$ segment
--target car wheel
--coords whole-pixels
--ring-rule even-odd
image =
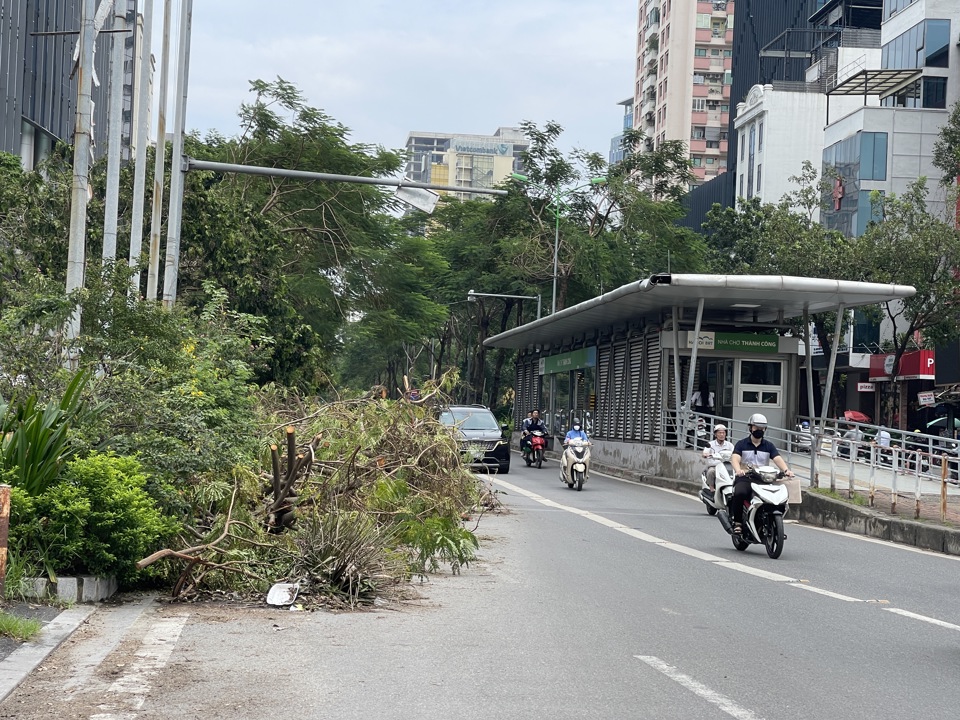
[[[504,475],[509,473],[510,466],[509,463],[507,464],[501,464],[499,467],[499,474],[500,474]]]

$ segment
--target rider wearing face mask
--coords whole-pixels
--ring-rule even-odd
[[[773,443],[763,437],[768,424],[765,416],[756,412],[747,421],[750,434],[747,438],[742,439],[735,445],[731,460],[735,475],[734,490],[731,502],[730,512],[735,532],[740,532],[744,506],[744,502],[749,502],[752,492],[750,480],[745,477],[746,469],[741,463],[755,467],[772,464],[778,467],[788,477],[793,477],[793,473],[788,466]]]

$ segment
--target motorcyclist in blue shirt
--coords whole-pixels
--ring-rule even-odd
[[[588,442],[588,437],[586,432],[582,428],[581,422],[579,418],[574,418],[571,429],[567,433],[564,439],[564,446],[572,439],[577,438]]]

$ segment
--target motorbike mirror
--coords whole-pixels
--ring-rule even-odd
[[[508,434],[509,430],[509,425],[505,423],[500,426],[503,435],[505,436]]]

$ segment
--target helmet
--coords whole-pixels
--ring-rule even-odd
[[[765,427],[768,425],[767,419],[763,414],[759,413],[755,413],[750,416],[747,422],[748,426],[751,425]]]
[[[581,425],[581,422],[579,418],[574,418],[572,422],[572,425],[576,426],[577,425]]]
[[[713,431],[714,437],[718,431],[727,431],[727,427],[722,424],[718,424],[714,426]]]

